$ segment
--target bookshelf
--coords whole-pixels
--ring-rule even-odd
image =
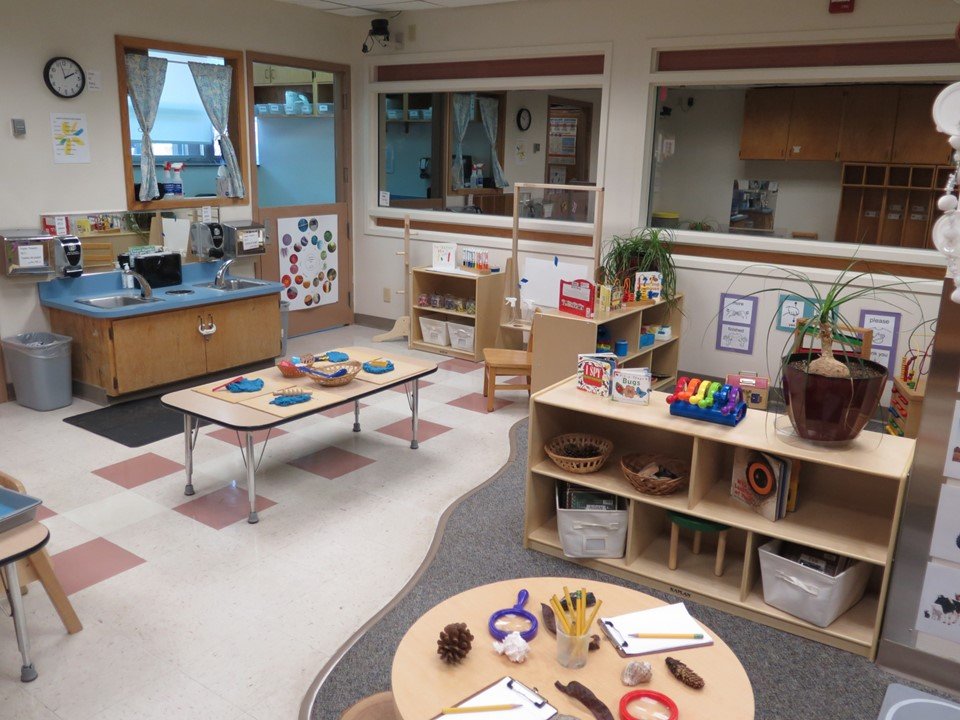
[[[775,414],[751,409],[736,428],[671,416],[663,392],[653,392],[649,407],[617,403],[576,390],[574,379],[568,379],[534,394],[531,402],[524,538],[525,547],[564,558],[557,527],[554,488],[558,480],[612,493],[627,500],[628,526],[625,556],[617,559],[569,560],[603,572],[648,585],[746,618],[871,658],[875,657],[907,475],[912,463],[915,441],[867,431],[841,450],[781,441],[774,427]],[[757,548],[772,539],[780,539],[849,556],[873,566],[864,598],[824,629],[764,604]],[[729,496],[735,448],[746,447],[801,461],[798,508],[783,519],[773,523]],[[687,490],[663,497],[639,493],[622,475],[619,457],[630,452],[653,452],[683,459],[692,465]],[[556,434],[577,431],[594,433],[614,441],[614,453],[602,470],[585,476],[560,470],[544,453],[544,444]],[[714,576],[713,537],[704,535],[705,551],[694,556],[688,543],[681,542],[678,569],[668,570],[670,524],[666,513],[672,510],[730,526],[724,575]]]

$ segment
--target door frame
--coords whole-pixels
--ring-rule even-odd
[[[338,241],[344,257],[339,274],[341,297],[346,297],[345,311],[336,313],[334,322],[324,326],[353,324],[353,246],[351,228],[352,196],[352,147],[350,94],[351,78],[349,65],[313,59],[250,51],[245,51],[248,141],[250,161],[250,188],[251,210],[254,221],[273,228],[272,234],[276,243],[275,221],[280,216],[338,214],[340,234]],[[255,141],[254,63],[281,65],[331,73],[334,77],[336,203],[261,208],[259,204]],[[303,327],[304,323],[296,320],[298,313],[291,313],[288,335],[292,336],[325,328]],[[259,257],[255,263],[255,275],[263,278],[263,262]],[[275,245],[270,242],[271,228],[267,227],[267,252],[275,251]]]

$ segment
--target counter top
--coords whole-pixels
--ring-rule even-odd
[[[280,283],[256,280],[263,285],[245,289],[226,291],[200,286],[213,280],[222,263],[191,263],[182,267],[182,285],[153,289],[153,295],[159,301],[150,303],[107,309],[76,302],[78,299],[98,297],[109,295],[139,294],[139,290],[124,289],[122,282],[123,277],[120,271],[96,273],[75,278],[61,278],[39,283],[38,288],[41,305],[96,318],[125,318],[280,293],[284,288]],[[184,294],[176,293],[187,289],[193,292]]]

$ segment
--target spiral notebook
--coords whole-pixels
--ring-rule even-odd
[[[437,714],[433,719],[462,717],[471,720],[548,720],[556,715],[558,711],[544,698],[537,691],[510,677],[503,677],[498,681],[457,703],[454,707],[486,706],[490,705],[513,704],[520,706],[507,711],[475,712],[463,715],[449,715]]]
[[[600,618],[600,625],[621,656],[625,657],[712,645],[714,640],[707,632],[688,612],[683,603],[677,603],[608,618]],[[631,633],[653,633],[702,634],[702,638],[679,639],[675,638],[638,638],[630,637]]]

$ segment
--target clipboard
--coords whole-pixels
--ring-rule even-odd
[[[549,720],[559,713],[553,706],[535,690],[528,687],[516,679],[506,676],[452,706],[455,707],[495,705],[500,704],[519,703],[523,706],[507,711],[477,712],[462,716],[471,720]],[[440,712],[430,720],[447,719],[457,717],[444,715]]]
[[[714,640],[707,632],[687,611],[684,603],[677,603],[609,618],[599,618],[598,623],[621,657],[625,658],[648,654],[666,652],[712,645]],[[686,632],[703,634],[701,639],[645,639],[629,637],[630,632],[655,631],[668,627],[670,632]]]

